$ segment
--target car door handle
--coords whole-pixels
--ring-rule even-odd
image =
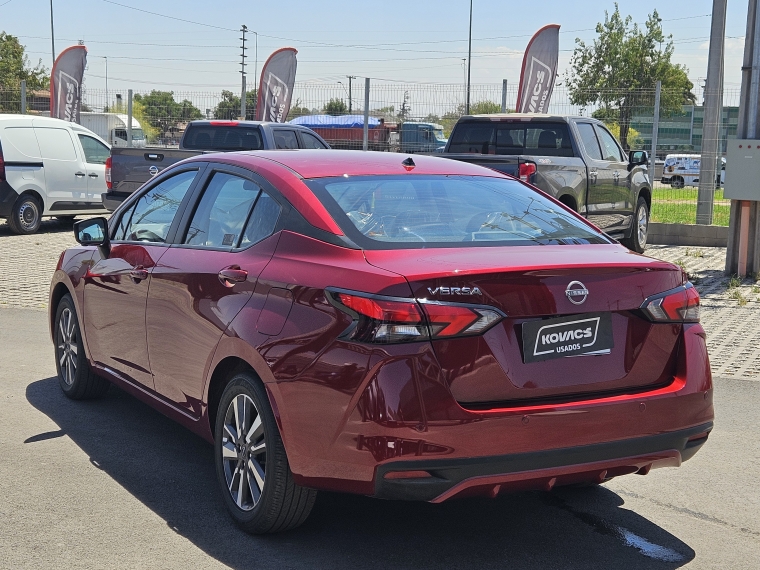
[[[89,177],[94,178],[98,178],[98,175],[94,173],[90,173],[89,176]]]
[[[233,287],[237,283],[246,281],[248,275],[247,271],[242,269],[237,265],[233,265],[219,270],[218,277],[222,284],[227,287]]]
[[[85,177],[85,173],[81,172],[77,172],[76,171],[75,176],[79,178],[84,177]]]
[[[149,275],[148,270],[141,266],[135,266],[130,272],[130,276],[134,281],[138,282],[147,279]]]

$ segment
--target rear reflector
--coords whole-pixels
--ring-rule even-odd
[[[500,311],[492,307],[433,302],[423,302],[413,299],[375,296],[367,294],[327,289],[328,297],[334,306],[353,317],[352,326],[344,333],[343,337],[361,342],[378,343],[393,343],[477,335],[481,334],[503,319],[505,315]]]
[[[429,472],[425,471],[390,471],[384,475],[384,479],[404,479],[427,478],[432,478],[432,476]]]
[[[656,322],[699,322],[699,294],[692,284],[688,282],[686,284],[660,294],[648,297],[644,302],[641,307],[649,319]]]
[[[536,164],[531,162],[527,162],[519,164],[519,180],[526,182],[530,182],[530,177],[536,173],[537,169]]]
[[[112,189],[112,159],[110,156],[106,159],[105,168],[105,181],[108,190]]]

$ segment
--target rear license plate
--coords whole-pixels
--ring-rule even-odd
[[[614,346],[613,342],[611,313],[589,313],[587,314],[526,322],[522,324],[523,356],[524,363],[537,362],[556,358],[581,355],[603,351],[607,352]]]

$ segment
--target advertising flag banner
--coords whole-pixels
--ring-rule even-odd
[[[63,50],[55,61],[52,69],[50,81],[50,116],[72,122],[80,123],[80,110],[82,91],[82,81],[86,64],[87,50],[84,45],[76,45]]]
[[[551,24],[540,29],[533,37],[529,43],[524,55],[517,100],[516,111],[520,113],[547,113],[557,71],[559,46],[559,25]]]
[[[297,63],[296,57],[297,51],[293,48],[283,48],[274,52],[269,58],[262,69],[257,101],[256,120],[276,122],[285,122],[289,112],[295,79]]]

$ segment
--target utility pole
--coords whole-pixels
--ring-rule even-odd
[[[108,75],[107,56],[101,56],[105,61],[105,87],[106,101],[106,105],[109,109],[108,110],[110,111],[110,103],[108,95]]]
[[[698,192],[696,224],[712,225],[717,164],[720,151],[720,135],[722,119],[722,110],[725,32],[727,0],[713,0],[712,21],[706,83],[704,94],[704,108],[703,131]]]
[[[241,107],[240,112],[242,121],[246,119],[246,74],[245,69],[246,65],[245,60],[247,56],[245,54],[246,49],[245,45],[246,39],[245,35],[248,30],[246,25],[242,25],[241,30],[242,34],[241,41],[242,41],[241,48],[241,82],[242,85],[241,90]]]
[[[345,77],[348,77],[349,83],[348,96],[349,100],[348,113],[351,114],[352,112],[352,79],[356,79],[356,76],[352,76],[350,75]]]
[[[53,6],[53,0],[50,0],[50,13],[51,35],[51,41],[52,59],[54,65],[56,56],[55,50],[54,39],[54,29]]]
[[[470,92],[471,70],[471,52],[472,30],[472,14],[473,0],[470,0],[470,11],[469,28],[468,51],[467,79],[466,105],[465,114],[469,115],[470,111]]]

